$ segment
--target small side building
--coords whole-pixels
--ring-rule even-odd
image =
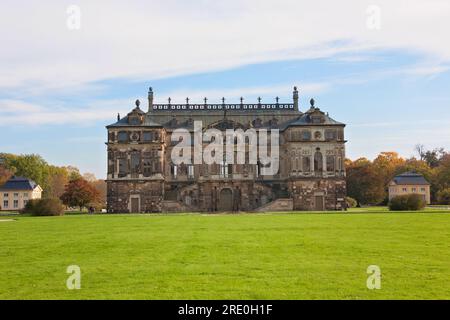
[[[412,194],[417,194],[421,196],[427,204],[431,204],[430,189],[430,183],[425,179],[423,175],[415,172],[407,172],[397,176],[390,182],[389,187],[389,200],[397,196]]]
[[[15,211],[22,210],[25,206],[28,201],[34,199],[41,199],[43,189],[37,184],[32,180],[22,177],[17,177],[13,176],[2,186],[0,186],[0,211]]]

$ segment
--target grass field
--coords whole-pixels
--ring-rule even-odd
[[[369,214],[366,209],[355,209],[353,214],[334,213],[320,214],[293,213],[279,214],[207,215],[194,214],[178,215],[71,215],[63,217],[0,217],[0,299],[251,299],[450,299],[450,211],[431,210],[419,213],[390,213],[375,207]],[[66,285],[68,265],[78,265],[82,269],[81,290],[67,290]],[[379,265],[382,273],[381,290],[369,290],[366,286],[368,265]]]

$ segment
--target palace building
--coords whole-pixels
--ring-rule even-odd
[[[311,99],[310,106],[304,109],[300,107],[298,90],[294,87],[292,103],[281,103],[277,97],[275,103],[262,103],[260,97],[257,103],[245,104],[243,97],[238,104],[227,104],[224,97],[221,104],[209,104],[206,98],[202,104],[191,104],[188,98],[184,104],[174,104],[169,97],[167,104],[154,104],[154,94],[151,87],[148,94],[148,110],[143,111],[138,100],[134,109],[123,118],[118,115],[117,122],[106,127],[108,131],[107,151],[108,155],[107,190],[107,211],[112,213],[177,212],[231,212],[242,211],[345,210],[346,187],[344,162],[345,156],[345,124],[337,122],[315,105],[315,101]],[[178,128],[194,133],[194,122],[202,122],[203,130],[214,129],[224,132],[231,129],[245,131],[252,129],[257,132],[278,130],[279,134],[279,171],[270,175],[261,175],[261,162],[238,164],[225,161],[209,164],[192,162],[175,164],[171,155],[179,141],[173,142],[172,135]],[[202,139],[202,144],[209,144]]]

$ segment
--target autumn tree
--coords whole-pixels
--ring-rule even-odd
[[[79,207],[81,211],[85,207],[98,201],[100,195],[96,188],[87,181],[82,178],[78,178],[69,182],[66,187],[65,191],[61,198],[64,204],[70,207]]]
[[[379,175],[379,173],[371,161],[365,158],[361,158],[353,162],[349,160],[346,161],[347,169],[347,195],[358,201],[358,205],[365,204],[379,204],[385,199],[385,187],[383,177]]]
[[[106,208],[107,190],[107,185],[105,181],[100,179],[89,183],[98,191],[99,195],[99,196],[96,203],[95,202],[95,207],[98,209],[102,209]]]
[[[67,170],[63,167],[49,166],[48,188],[44,190],[44,196],[48,198],[60,198],[65,191],[65,188],[69,181],[69,174]]]

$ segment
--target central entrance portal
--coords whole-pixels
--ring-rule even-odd
[[[220,190],[218,209],[220,211],[232,211],[233,207],[233,197],[232,190],[228,188],[227,188]]]

